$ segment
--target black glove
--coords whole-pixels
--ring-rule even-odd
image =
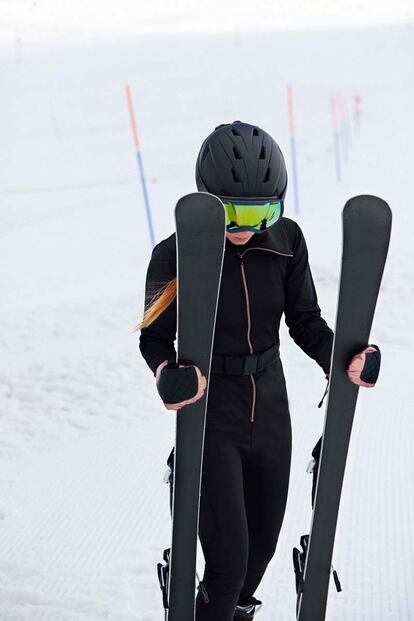
[[[365,362],[360,376],[361,380],[367,383],[374,384],[376,383],[379,375],[381,363],[381,353],[379,347],[376,345],[369,345],[376,350],[372,352],[367,352],[365,355]]]
[[[357,385],[370,387],[374,387],[378,378],[381,364],[381,353],[378,346],[372,344],[367,346],[353,357],[348,366],[347,372],[350,380]]]
[[[180,367],[176,362],[172,362],[162,368],[158,379],[157,386],[158,392],[164,403],[171,404],[175,404],[192,398],[198,393],[198,378],[196,370],[194,366]]]

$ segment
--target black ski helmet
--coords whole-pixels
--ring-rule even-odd
[[[257,197],[271,197],[284,198],[287,187],[287,172],[283,155],[277,143],[268,133],[258,127],[239,121],[233,123],[220,125],[206,138],[201,147],[196,164],[196,183],[199,191],[206,191],[215,195],[252,198]]]

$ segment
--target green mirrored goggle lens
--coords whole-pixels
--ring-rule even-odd
[[[264,231],[277,222],[281,216],[283,211],[283,200],[274,200],[265,202],[245,203],[239,203],[235,201],[222,200],[226,211],[226,227],[229,232],[233,230],[250,230],[256,232]]]

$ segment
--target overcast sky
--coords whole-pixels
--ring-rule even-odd
[[[7,36],[58,34],[64,31],[75,33],[125,34],[146,32],[211,31],[294,29],[347,26],[372,26],[414,21],[414,0],[172,0],[0,0],[0,33]]]

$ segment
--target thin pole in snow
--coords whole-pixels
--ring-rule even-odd
[[[330,99],[331,109],[331,115],[333,135],[334,149],[335,166],[336,174],[336,179],[338,183],[341,182],[342,177],[341,172],[341,163],[340,150],[339,139],[338,120],[338,116],[337,103],[336,99],[333,95]]]
[[[295,214],[299,214],[299,189],[298,182],[297,163],[296,150],[295,129],[294,120],[293,97],[293,91],[291,85],[288,85],[287,91],[288,99],[288,121],[290,141],[291,154],[292,166],[293,188],[294,192],[294,210]]]
[[[346,99],[342,93],[339,93],[336,98],[338,115],[340,139],[341,141],[343,158],[346,163],[349,158],[349,149],[350,145],[349,132]]]
[[[150,237],[152,246],[155,246],[155,238],[151,212],[147,188],[140,143],[135,114],[134,111],[130,86],[127,84],[125,88],[130,119],[130,120],[133,137],[134,145],[136,152],[144,200]]]
[[[361,114],[361,106],[362,100],[361,96],[357,93],[354,93],[353,100],[353,115],[354,127],[354,131],[356,135],[359,135],[360,130]]]

